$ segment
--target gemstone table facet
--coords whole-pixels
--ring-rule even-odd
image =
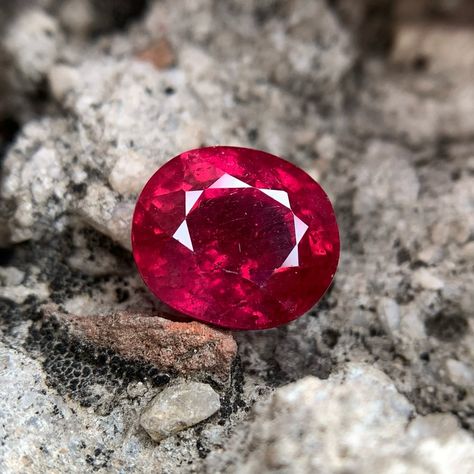
[[[340,244],[336,220],[330,201],[320,186],[302,170],[277,157],[261,151],[242,148],[220,146],[187,151],[170,160],[155,173],[145,186],[138,200],[133,218],[132,239],[134,257],[142,278],[157,298],[176,310],[201,321],[232,329],[265,329],[291,321],[310,309],[322,296],[330,284],[337,268]]]

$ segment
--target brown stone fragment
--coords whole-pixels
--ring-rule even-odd
[[[98,346],[112,349],[124,358],[143,361],[154,365],[161,370],[182,375],[211,375],[223,380],[227,378],[237,351],[237,345],[232,335],[197,322],[176,322],[157,316],[156,312],[122,311],[108,316],[77,316],[53,313],[60,321],[66,324],[74,335]]]
[[[173,52],[172,48],[168,40],[162,38],[155,43],[151,45],[147,48],[141,51],[137,54],[137,58],[143,61],[149,62],[158,69],[165,69],[170,67],[175,64],[175,56]]]

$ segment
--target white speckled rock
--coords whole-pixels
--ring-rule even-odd
[[[399,331],[400,327],[400,310],[399,306],[396,301],[390,298],[383,298],[379,303],[378,307],[378,311],[379,317],[386,331],[393,335],[395,335]]]
[[[133,194],[137,195],[154,172],[149,162],[136,153],[130,152],[118,157],[113,167],[109,176],[109,182],[113,189],[118,193],[126,195]]]
[[[45,13],[42,9],[28,9],[21,13],[9,27],[3,42],[3,46],[14,62],[18,77],[27,87],[31,88],[39,83],[46,75],[49,69],[53,64],[58,54],[60,38],[59,26],[55,18]]]
[[[382,203],[389,202],[393,206],[410,206],[417,200],[419,189],[419,182],[415,171],[409,162],[405,152],[392,145],[381,142],[373,142],[368,148],[366,157],[359,168],[357,177],[359,189],[354,200],[354,212],[359,215],[372,212]]]
[[[438,290],[443,289],[444,285],[443,281],[426,268],[420,268],[414,273],[413,277],[413,281],[415,285],[424,289],[429,290]]]
[[[0,446],[0,472],[5,473],[25,473],[32,474],[45,471],[53,473],[70,472],[88,472],[106,467],[113,471],[135,469],[149,469],[154,450],[150,448],[147,456],[142,448],[139,454],[135,447],[137,442],[136,435],[124,436],[124,427],[131,424],[120,408],[105,416],[100,416],[74,404],[49,389],[42,374],[41,364],[12,349],[0,348],[0,383],[2,387],[10,387],[0,397],[0,413],[2,420],[0,431],[2,442]],[[109,464],[107,458],[107,450],[117,450],[118,457]],[[107,396],[102,385],[100,394]],[[144,456],[148,460],[143,463]]]
[[[403,20],[403,14],[390,15],[383,6],[401,4],[419,16],[431,1],[380,2],[376,9],[366,8],[374,1],[278,0],[164,0],[156,1],[134,0],[3,0],[0,21],[0,349],[15,359],[0,388],[2,419],[15,420],[1,427],[0,458],[2,472],[156,472],[192,474],[248,470],[292,472],[286,460],[313,473],[315,463],[322,473],[348,470],[357,474],[446,471],[450,461],[461,474],[468,464],[474,430],[472,375],[474,364],[474,242],[474,171],[472,51],[459,46],[472,36],[463,22],[450,18],[470,18],[469,0],[436,2],[437,22]],[[227,386],[217,387],[222,403],[220,414],[194,429],[184,430],[156,444],[139,425],[139,414],[160,389],[164,374],[140,373],[147,347],[140,347],[130,368],[132,379],[122,379],[121,363],[105,364],[97,348],[65,347],[62,335],[41,326],[40,309],[53,302],[68,312],[85,317],[111,314],[118,311],[157,310],[159,303],[144,287],[130,256],[130,221],[139,188],[164,161],[188,148],[218,144],[249,146],[279,154],[302,167],[321,182],[335,206],[343,246],[340,267],[332,287],[316,309],[290,324],[271,331],[235,334],[240,350]],[[158,68],[141,54],[165,40],[173,56]],[[271,406],[253,423],[252,406],[278,390]],[[79,369],[89,374],[75,391]],[[395,52],[379,48],[394,40]],[[449,413],[457,417],[425,416],[431,413]],[[409,45],[400,46],[409,29]],[[412,422],[405,409],[418,413]],[[166,354],[172,368],[174,350]],[[30,404],[17,401],[25,394]],[[379,367],[386,376],[366,366]],[[232,447],[240,438],[242,449]]]
[[[75,68],[69,66],[58,64],[51,68],[48,73],[48,79],[50,90],[54,98],[59,102],[63,101],[68,93],[74,91],[78,86],[80,82],[80,78],[78,72]]]
[[[48,120],[30,126],[30,135],[26,128],[5,160],[2,199],[8,199],[18,211],[7,226],[11,240],[16,242],[39,237],[60,214],[78,211],[116,241],[129,248],[123,227],[116,227],[117,219],[111,219],[117,201],[132,203],[146,179],[166,160],[186,150],[203,145],[223,144],[252,145],[248,137],[249,130],[258,128],[259,146],[284,155],[291,154],[292,124],[301,123],[299,134],[315,136],[324,125],[314,113],[308,120],[288,89],[299,85],[313,95],[316,86],[320,99],[333,104],[341,98],[338,86],[355,59],[348,36],[331,10],[322,2],[307,4],[303,1],[290,6],[291,28],[285,19],[277,20],[273,29],[263,34],[253,27],[252,9],[241,14],[249,37],[242,37],[239,29],[233,31],[212,20],[216,14],[210,2],[203,2],[200,22],[196,23],[196,8],[184,2],[178,10],[170,4],[155,4],[134,44],[123,37],[112,38],[108,54],[104,54],[101,43],[91,45],[86,52],[67,43],[58,58],[53,54],[57,33],[52,36],[50,49],[40,57],[48,58],[37,69],[48,78],[50,89],[56,101],[74,118],[73,122]],[[37,203],[23,170],[28,167],[30,145],[38,139],[45,148],[54,148],[58,162],[57,176],[51,175],[37,190],[45,198],[52,198],[60,186],[60,202]],[[165,23],[174,27],[167,29],[171,41],[180,45],[176,68],[160,70],[136,58],[136,53]],[[239,82],[234,72],[236,66],[224,46],[228,40],[241,44],[241,48],[256,54],[239,66]],[[33,51],[41,46],[26,35],[22,43],[14,36],[6,38],[17,61],[25,60],[19,50]],[[206,17],[212,28],[214,51],[193,40],[193,36],[210,35],[202,30]],[[234,86],[268,81],[268,75],[273,75],[277,83],[251,90],[233,90]],[[78,182],[104,188],[96,200],[94,191],[85,197],[77,188]],[[224,57],[230,69],[222,75]],[[62,7],[60,18],[70,29],[70,20],[64,20]],[[319,26],[319,32],[312,32],[315,20]],[[26,24],[32,27],[37,23],[25,20]],[[78,1],[69,3],[78,9]],[[84,15],[77,13],[80,24]],[[291,67],[282,67],[284,61]],[[72,29],[83,29],[76,25]]]
[[[474,467],[474,440],[459,428],[455,419],[448,415],[434,415],[430,417],[414,417],[413,406],[395,388],[393,384],[385,374],[367,365],[349,364],[344,371],[325,380],[308,377],[277,390],[268,404],[258,413],[247,440],[234,448],[238,452],[247,452],[248,456],[243,466],[234,471],[247,474],[267,473],[296,474],[351,472],[372,474],[402,472],[449,474],[453,469],[464,474],[470,473]]]
[[[219,395],[214,391],[210,385],[197,382],[181,382],[167,387],[155,397],[147,408],[140,417],[140,424],[155,441],[160,441],[165,438],[182,430],[192,426],[208,418],[220,409],[220,404]]]
[[[448,375],[453,382],[457,385],[473,389],[474,385],[474,368],[460,361],[453,359],[448,359],[446,362],[446,368],[448,372]]]

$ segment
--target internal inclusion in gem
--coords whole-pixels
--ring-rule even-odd
[[[132,239],[135,260],[145,283],[158,298],[175,309],[196,319],[234,329],[259,329],[276,326],[294,319],[309,309],[323,295],[333,278],[339,256],[339,236],[332,206],[321,187],[303,171],[277,157],[257,150],[229,147],[212,147],[185,152],[167,163],[151,178],[140,195],[133,218]]]

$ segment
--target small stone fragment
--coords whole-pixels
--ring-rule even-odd
[[[134,398],[141,397],[147,392],[147,387],[141,382],[135,382],[137,383],[132,383],[128,385],[127,389],[127,393],[130,398]]]
[[[167,387],[154,398],[148,407],[142,414],[140,418],[140,423],[154,441],[159,441],[180,431],[196,424],[210,417],[220,409],[220,402],[219,395],[214,391],[210,385],[197,382],[183,382]]]
[[[452,221],[450,226],[452,238],[459,244],[463,244],[467,242],[471,235],[471,223],[469,219],[458,219],[453,221]]]
[[[165,69],[170,67],[174,65],[175,61],[175,57],[171,46],[168,40],[162,38],[154,44],[150,46],[146,49],[142,51],[137,54],[137,58],[143,61],[148,62],[158,69]]]
[[[21,284],[25,277],[25,273],[22,271],[14,267],[0,267],[0,284],[7,286],[11,285],[12,286],[16,286]]]
[[[149,162],[140,155],[131,151],[118,157],[113,168],[109,176],[109,181],[113,189],[119,193],[127,195],[139,193],[150,176],[152,170]]]
[[[413,282],[415,286],[420,287],[427,290],[432,290],[434,291],[442,289],[444,286],[444,282],[428,270],[424,268],[420,268],[414,273],[413,278]]]
[[[237,345],[232,335],[197,322],[176,322],[158,316],[158,312],[124,311],[107,316],[71,316],[57,313],[53,308],[49,313],[56,315],[60,321],[66,324],[78,337],[101,347],[110,348],[125,358],[133,360],[140,360],[154,365],[161,370],[182,375],[197,375],[202,374],[224,380],[229,376],[231,366],[237,351]]]
[[[410,436],[418,438],[423,437],[427,438],[432,437],[448,438],[449,436],[454,435],[459,431],[459,422],[452,414],[437,413],[421,417],[414,418],[410,424],[407,431]]]
[[[10,26],[8,32],[5,36],[3,46],[14,62],[17,74],[27,88],[37,85],[43,78],[54,62],[58,53],[59,43],[59,29],[56,19],[39,9],[27,9],[20,14]]]
[[[434,243],[441,246],[446,245],[450,237],[450,227],[448,223],[443,220],[440,220],[434,224],[431,230],[431,238]]]
[[[473,259],[474,257],[474,242],[469,242],[469,243],[465,245],[462,249],[462,254],[464,258],[469,259]]]
[[[66,29],[78,35],[84,36],[91,31],[94,21],[94,13],[89,0],[66,0],[62,2],[59,11],[59,18]]]
[[[133,203],[128,201],[118,202],[116,196],[108,187],[94,183],[88,186],[88,191],[84,199],[77,202],[75,212],[88,224],[111,238],[127,249],[131,249],[130,235],[131,217],[133,210]]]
[[[407,340],[418,341],[423,340],[426,336],[425,328],[420,315],[418,308],[412,306],[407,308],[402,312],[401,319],[400,330],[403,336]]]
[[[61,102],[69,92],[74,90],[80,82],[80,78],[77,70],[72,67],[65,65],[59,65],[52,66],[48,74],[48,80],[50,89],[53,96],[58,102]]]
[[[443,255],[443,251],[441,247],[431,245],[425,248],[420,251],[417,255],[418,260],[428,265],[432,265],[438,263],[442,259]]]
[[[392,335],[399,330],[400,326],[400,309],[398,303],[394,300],[390,298],[383,298],[379,303],[378,308],[378,312],[379,318],[386,331]]]
[[[466,387],[474,387],[474,368],[473,368],[462,362],[455,359],[448,359],[446,363],[446,368],[448,372],[448,376],[453,383],[459,386]]]

